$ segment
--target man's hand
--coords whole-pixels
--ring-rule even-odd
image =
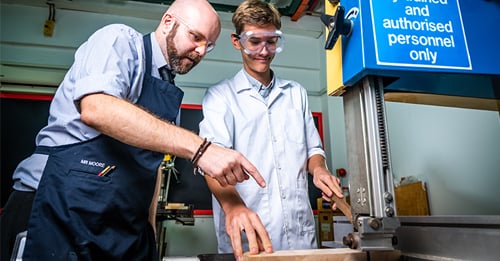
[[[237,261],[241,260],[243,254],[241,238],[242,232],[246,233],[249,245],[250,254],[257,254],[261,251],[265,251],[267,253],[272,253],[273,251],[272,245],[268,233],[257,214],[245,206],[239,206],[232,209],[226,213],[226,230],[231,240],[234,255]]]
[[[254,165],[249,161],[240,153],[234,150],[228,149],[212,144],[198,160],[198,165],[203,171],[207,175],[217,180],[221,186],[234,185],[237,183],[242,182],[249,179],[250,174],[261,187],[265,187],[266,185],[264,180]]]

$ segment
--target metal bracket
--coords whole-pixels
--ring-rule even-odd
[[[353,22],[348,19],[344,19],[345,10],[344,7],[339,5],[336,10],[335,14],[333,16],[325,14],[320,15],[321,21],[327,26],[329,31],[325,46],[325,49],[332,49],[337,41],[337,40],[340,35],[349,36],[352,31],[353,26]]]

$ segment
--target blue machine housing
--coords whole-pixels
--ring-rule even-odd
[[[346,19],[353,21],[354,27],[350,36],[342,38],[343,68],[344,86],[351,86],[367,75],[385,76],[385,91],[400,91],[483,98],[500,98],[500,0],[494,0],[348,0],[342,0],[341,5],[345,7]]]

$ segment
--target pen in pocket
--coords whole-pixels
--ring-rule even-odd
[[[116,167],[117,166],[112,165],[114,166],[108,166],[101,171],[98,175],[99,176],[105,176],[112,172]]]

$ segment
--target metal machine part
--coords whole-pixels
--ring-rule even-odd
[[[175,167],[175,161],[176,157],[167,153],[160,165],[160,191],[158,199],[158,204],[156,214],[157,249],[160,259],[167,255],[166,227],[164,226],[163,221],[168,220],[174,220],[178,223],[189,226],[194,226],[195,221],[194,216],[194,205],[192,204],[186,205],[182,203],[168,203],[168,197],[172,175],[176,182],[176,183],[180,183],[179,171]]]
[[[160,166],[161,176],[161,181],[160,192],[158,202],[158,207],[161,209],[165,208],[168,203],[168,195],[172,176],[174,176],[176,183],[180,183],[179,172],[175,167],[175,161],[176,157],[170,154],[166,154]]]
[[[382,78],[378,77],[367,76],[357,84],[347,89],[344,95],[344,107],[346,131],[346,138],[349,145],[347,149],[347,157],[351,175],[349,183],[354,232],[348,235],[343,242],[351,248],[365,250],[393,250],[393,239],[396,229],[400,226],[397,218],[394,197],[394,192],[386,127],[386,122],[384,110],[383,85]]]
[[[353,33],[350,40],[342,43],[352,45],[335,54],[343,56],[342,69],[343,83],[332,94],[343,95],[349,175],[349,190],[352,215],[352,224],[343,221],[335,223],[340,229],[344,244],[352,248],[374,253],[383,252],[377,250],[392,250],[401,252],[403,260],[498,260],[500,256],[500,216],[423,216],[403,217],[397,215],[392,175],[384,103],[384,91],[409,91],[432,94],[483,97],[481,87],[489,89],[498,77],[498,71],[482,70],[493,66],[487,66],[492,59],[483,59],[483,55],[490,56],[491,52],[474,52],[474,58],[475,68],[466,74],[460,69],[456,74],[459,78],[450,77],[442,68],[427,75],[424,80],[420,82],[421,71],[417,70],[407,75],[407,69],[413,67],[402,63],[390,64],[395,71],[388,70],[387,76],[372,76],[383,72],[387,63],[379,62],[379,55],[385,51],[392,54],[393,48],[382,49],[378,48],[381,41],[375,43],[375,49],[371,49],[371,37],[366,37],[373,28],[374,39],[377,25],[374,19],[373,3],[382,1],[370,1],[370,10],[366,9],[364,18],[354,23],[361,25],[364,20],[368,26],[360,26],[361,35]],[[352,27],[349,20],[361,13],[361,2],[349,10],[356,10],[344,17],[344,8],[339,6],[334,16],[324,15],[320,18],[328,28],[328,35],[324,49],[332,49],[340,35],[349,36]],[[457,0],[457,6],[449,9],[441,15],[459,13],[462,30],[469,29],[466,39],[464,30],[463,38],[473,43],[478,37],[470,36],[474,31],[463,25],[469,18],[461,15]],[[476,8],[482,11],[497,10],[493,5]],[[483,74],[490,74],[483,83],[473,82],[481,78]],[[465,43],[467,54],[462,56],[469,59],[467,64],[472,65],[466,41]],[[466,83],[463,88],[456,87],[459,80]],[[452,79],[446,83],[437,79],[443,77]],[[375,60],[373,53],[377,55],[377,66],[370,66]],[[349,63],[354,59],[363,59],[362,63]],[[398,72],[397,66],[407,67]],[[337,5],[339,1],[329,1]],[[437,93],[434,88],[443,90]],[[467,91],[458,93],[462,88]],[[481,1],[475,1],[474,7]],[[348,6],[352,6],[349,2],[344,2]],[[346,225],[350,230],[345,230]]]
[[[399,217],[401,225],[397,230],[396,235],[398,240],[396,248],[402,252],[406,258],[415,258],[409,260],[483,260],[497,260],[500,256],[500,216],[495,216],[423,216]]]
[[[500,255],[500,216],[397,216],[396,210],[387,131],[384,107],[384,81],[382,77],[367,76],[354,86],[347,88],[344,97],[344,107],[347,144],[348,142],[347,154],[350,171],[349,186],[353,219],[352,226],[353,232],[344,236],[343,243],[351,248],[366,251],[393,250],[400,251],[405,260],[497,260]]]
[[[345,11],[344,7],[339,5],[336,10],[335,14],[332,16],[326,14],[322,14],[320,18],[323,23],[327,26],[329,31],[325,45],[325,49],[332,49],[336,43],[339,36],[341,35],[348,36],[352,33],[353,23],[351,20],[344,18]]]

